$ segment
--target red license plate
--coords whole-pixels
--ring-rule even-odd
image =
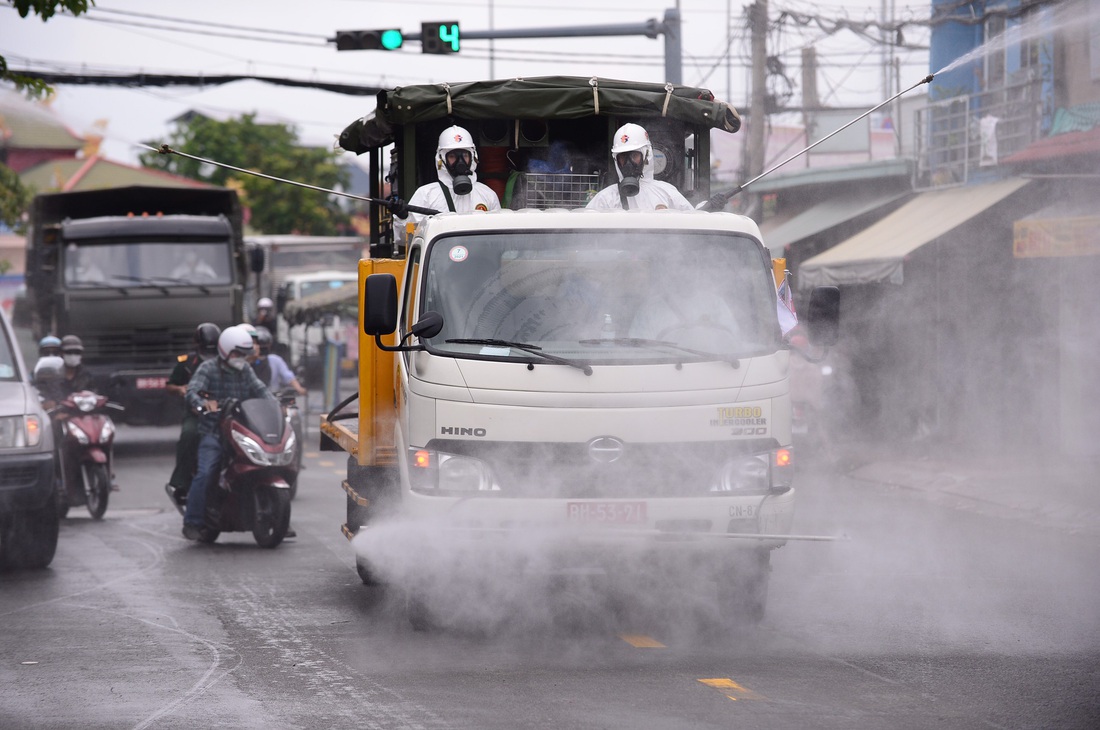
[[[166,377],[138,377],[135,382],[137,389],[163,389],[166,387],[168,378]]]
[[[567,502],[567,516],[570,521],[593,524],[640,524],[646,522],[646,502]]]

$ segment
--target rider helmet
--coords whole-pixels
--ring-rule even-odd
[[[74,335],[66,335],[61,340],[61,347],[62,357],[66,366],[72,368],[80,366],[84,349],[81,339]]]
[[[228,364],[235,360],[239,360],[242,364],[246,364],[246,358],[253,353],[253,342],[250,334],[240,326],[235,326],[224,329],[218,338],[217,347],[219,358]]]
[[[216,324],[209,322],[205,322],[197,326],[194,336],[197,354],[204,359],[214,355],[217,350],[218,340],[222,330]]]
[[[40,357],[55,356],[60,356],[61,352],[61,340],[57,337],[53,335],[47,335],[40,340],[38,344],[38,353]]]
[[[259,299],[257,303],[257,307],[259,310],[268,309],[274,309],[274,304],[271,298],[264,297]]]
[[[273,344],[273,338],[269,329],[263,326],[256,326],[257,337],[256,341],[259,347],[260,353],[267,356],[270,352]]]

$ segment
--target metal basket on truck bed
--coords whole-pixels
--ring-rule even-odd
[[[595,174],[551,173],[538,173],[528,172],[517,174],[511,191],[510,208],[515,209],[531,208],[544,209],[559,208],[570,209],[584,207],[600,189],[600,176]]]

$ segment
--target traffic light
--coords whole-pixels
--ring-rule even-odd
[[[361,30],[337,31],[336,36],[337,51],[358,50],[392,50],[400,48],[403,44],[403,33],[398,29],[378,29],[376,30]]]
[[[422,53],[439,54],[448,54],[458,52],[460,48],[460,36],[459,25],[456,21],[422,23],[421,28]]]

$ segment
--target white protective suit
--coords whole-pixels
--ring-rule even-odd
[[[450,127],[441,134],[436,159],[438,181],[420,186],[408,201],[408,205],[430,208],[442,212],[450,211],[445,194],[440,185],[440,181],[447,187],[454,205],[454,212],[465,213],[476,211],[501,210],[500,202],[495,192],[485,184],[478,182],[476,178],[477,156],[476,149],[468,132],[460,127]],[[472,154],[470,178],[473,183],[473,190],[465,195],[455,195],[452,174],[447,170],[444,160],[447,151],[452,149],[469,149]],[[394,224],[400,238],[405,230],[406,220],[395,216]],[[408,220],[416,224],[428,216],[410,211]]]
[[[637,209],[648,210],[663,209],[694,210],[694,206],[670,183],[653,179],[652,148],[646,131],[637,124],[625,124],[617,130],[615,137],[616,142],[613,148],[613,162],[620,182],[624,176],[615,156],[621,151],[633,149],[642,150],[644,155],[644,165],[639,182],[639,191],[637,195],[626,197],[628,209],[633,210]],[[585,207],[595,209],[623,209],[618,185],[614,184],[605,188],[590,200]]]

